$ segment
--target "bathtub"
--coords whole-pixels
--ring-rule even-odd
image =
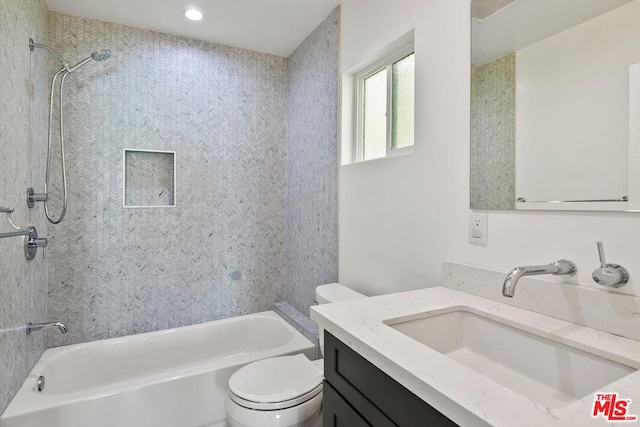
[[[224,400],[229,377],[239,368],[255,360],[280,355],[303,353],[312,358],[315,353],[314,345],[275,313],[271,311],[168,330],[50,349],[42,355],[0,420],[0,427],[200,427],[225,426]],[[38,393],[36,383],[40,376],[45,376],[45,388]]]

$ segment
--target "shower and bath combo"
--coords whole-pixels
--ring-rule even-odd
[[[111,51],[106,49],[95,51],[89,56],[72,66],[60,55],[50,47],[43,44],[39,44],[30,39],[29,44],[30,51],[34,51],[37,48],[46,50],[57,59],[61,66],[54,76],[51,83],[49,117],[48,136],[48,141],[46,175],[43,193],[36,193],[32,187],[27,190],[27,204],[31,209],[35,204],[35,202],[43,202],[47,219],[53,224],[57,224],[61,222],[66,214],[68,197],[67,196],[66,169],[64,140],[65,138],[63,116],[63,99],[65,78],[70,74],[76,71],[91,61],[106,61],[111,55]],[[48,194],[51,170],[53,120],[55,101],[55,97],[56,83],[59,87],[58,92],[59,139],[60,137],[61,162],[62,180],[63,200],[61,212],[57,219],[50,214],[48,204]]]

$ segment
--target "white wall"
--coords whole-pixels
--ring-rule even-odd
[[[343,71],[415,26],[417,84],[416,88],[416,149],[414,155],[345,166],[340,168],[340,265],[339,280],[345,284],[369,294],[387,293],[434,284],[440,281],[440,264],[443,258],[507,270],[517,265],[550,262],[566,256],[577,263],[579,272],[572,282],[599,288],[590,278],[591,271],[598,266],[595,241],[604,240],[609,259],[628,267],[632,283],[621,291],[640,295],[640,214],[618,213],[506,212],[489,214],[489,235],[487,248],[468,245],[469,183],[469,67],[470,49],[469,0],[346,0],[343,12]],[[496,282],[496,293],[502,285]]]
[[[596,18],[534,44],[517,52],[516,127],[517,141],[516,172],[517,196],[532,200],[590,200],[619,198],[628,194],[629,108],[629,65],[640,62],[638,43],[640,39],[640,1],[635,1]]]
[[[455,194],[451,191],[460,191],[469,173],[455,173],[468,167],[469,90],[469,0],[346,0],[343,9],[343,72],[348,70],[415,28],[416,74],[416,142],[414,153],[410,155],[343,166],[340,170],[340,249],[340,281],[358,290],[371,294],[418,288],[438,283],[440,279],[440,262],[446,257],[449,240],[447,223],[455,200],[469,197],[466,193]],[[350,144],[349,132],[345,132],[342,144]],[[462,158],[455,157],[462,151]]]
[[[628,207],[633,210],[640,210],[640,120],[629,120],[629,157],[628,161],[629,179],[629,197],[631,201]],[[635,64],[630,67],[629,90],[630,97],[629,102],[629,118],[635,118],[640,117],[640,64]]]

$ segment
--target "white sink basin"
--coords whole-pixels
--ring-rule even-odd
[[[501,322],[493,315],[494,320],[488,319],[484,313],[467,307],[453,307],[448,309],[429,312],[421,316],[384,320],[386,325],[486,377],[549,408],[562,408],[636,371],[636,369],[590,353],[588,348],[578,349]]]

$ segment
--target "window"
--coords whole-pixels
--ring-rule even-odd
[[[411,151],[414,144],[414,95],[415,73],[415,56],[412,44],[399,50],[356,75],[357,131],[355,153],[356,161],[362,161],[391,156]]]

